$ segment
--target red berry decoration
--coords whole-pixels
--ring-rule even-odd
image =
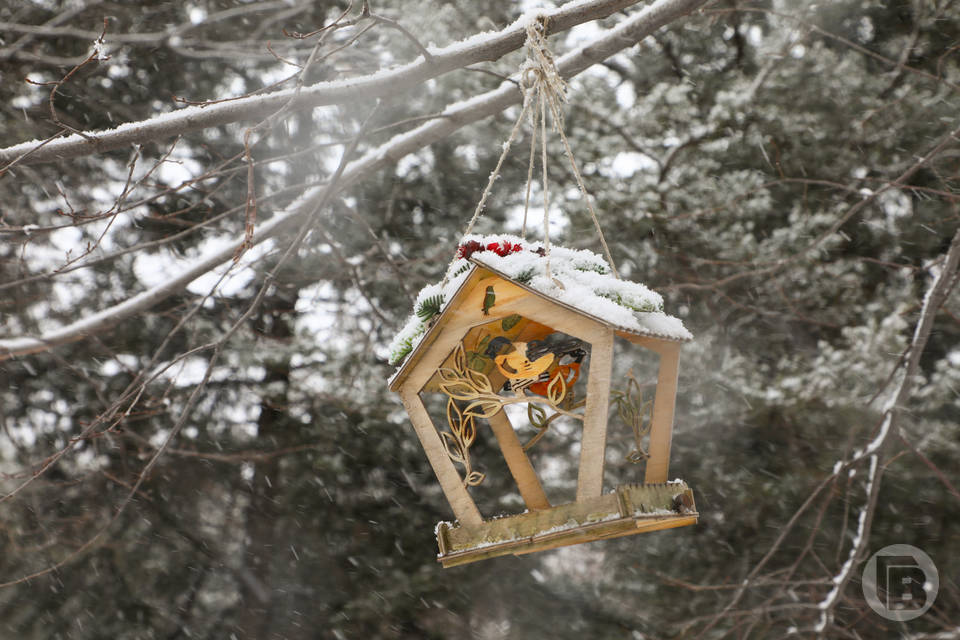
[[[493,251],[499,256],[503,257],[511,253],[514,253],[522,250],[522,246],[518,243],[511,243],[507,241],[499,241],[488,244],[486,248]]]
[[[483,251],[484,249],[483,245],[475,240],[471,240],[459,246],[457,252],[457,258],[467,259],[474,253],[478,251]]]
[[[458,258],[467,259],[476,252],[481,252],[489,250],[494,252],[501,257],[521,251],[523,248],[521,244],[507,241],[498,241],[489,243],[485,246],[479,242],[474,240],[470,240],[458,246],[456,257]]]

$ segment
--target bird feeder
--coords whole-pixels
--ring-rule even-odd
[[[436,528],[440,562],[445,568],[507,554],[522,554],[563,546],[694,524],[698,518],[691,491],[683,481],[667,481],[681,344],[693,338],[679,320],[656,310],[606,314],[615,308],[590,298],[610,301],[618,279],[606,290],[602,261],[588,252],[568,252],[573,258],[554,257],[555,273],[531,277],[531,265],[543,260],[543,249],[527,248],[503,239],[489,245],[499,251],[482,251],[490,237],[472,241],[482,252],[462,252],[455,278],[434,296],[421,294],[419,328],[407,337],[409,352],[390,382],[390,390],[398,392],[457,522],[440,522]],[[562,504],[552,504],[530,457],[531,448],[559,417],[579,427],[579,462],[575,498]],[[482,515],[471,493],[486,480],[469,455],[476,438],[493,437],[526,508],[522,513]],[[652,403],[624,407],[625,391],[612,390],[614,343],[620,338],[659,357]],[[626,414],[637,437],[637,448],[631,455],[645,463],[643,483],[624,484],[604,493],[604,473],[609,413]],[[562,274],[565,267],[573,275],[586,275],[592,289],[582,291]],[[597,258],[583,269],[583,253]],[[611,392],[621,411],[611,410]],[[527,419],[519,423],[524,408]]]

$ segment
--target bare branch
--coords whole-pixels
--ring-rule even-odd
[[[835,468],[834,473],[864,459],[869,459],[870,465],[867,481],[868,498],[860,514],[857,533],[847,559],[840,571],[833,579],[834,587],[820,603],[821,615],[815,631],[822,634],[833,619],[833,611],[839,601],[839,597],[853,576],[854,569],[865,553],[869,539],[869,533],[879,494],[882,471],[879,464],[885,446],[898,431],[898,418],[911,394],[919,368],[920,360],[933,327],[937,312],[955,283],[960,265],[960,230],[958,230],[924,297],[922,308],[909,348],[909,357],[885,406],[883,419],[879,433],[867,446],[855,452],[850,460]]]
[[[209,381],[224,347],[241,326],[247,321],[272,285],[276,273],[296,250],[312,225],[318,212],[326,205],[333,194],[349,158],[355,150],[360,139],[366,132],[365,128],[369,121],[369,116],[361,126],[360,131],[351,144],[345,148],[338,167],[332,176],[330,182],[320,195],[313,209],[302,222],[296,240],[289,245],[280,260],[261,285],[253,301],[224,334],[212,346],[212,351],[202,379],[193,389],[176,422],[138,474],[135,482],[131,485],[125,485],[129,491],[121,503],[115,508],[112,516],[96,533],[64,558],[45,568],[11,581],[0,583],[0,588],[12,586],[50,573],[78,559],[88,551],[98,546],[106,533],[117,521],[138,493],[140,488],[149,478],[153,469],[182,429],[192,412],[203,390]],[[220,285],[218,281],[207,295],[212,295]],[[37,474],[20,486],[18,491],[35,478]],[[128,409],[127,414],[138,401],[134,400]],[[67,451],[68,447],[61,449],[59,456]],[[44,470],[50,467],[52,463],[45,465]],[[12,497],[12,493],[3,498]]]
[[[903,443],[907,445],[912,452],[923,461],[923,462],[938,478],[947,490],[960,501],[960,490],[957,489],[943,471],[911,442],[904,437],[900,432],[899,437]]]
[[[919,367],[920,359],[931,331],[937,311],[960,276],[960,230],[958,230],[944,259],[936,265],[933,280],[924,297],[922,308],[906,357],[897,362],[894,373],[897,383],[883,409],[883,414],[877,435],[865,446],[855,451],[848,459],[839,461],[834,466],[831,473],[822,480],[783,527],[777,539],[740,585],[738,590],[723,609],[710,617],[710,621],[696,637],[702,637],[724,618],[735,613],[734,609],[759,576],[762,569],[779,549],[802,515],[825,489],[834,483],[852,467],[865,461],[870,462],[867,476],[866,499],[858,520],[856,536],[847,558],[839,573],[832,577],[832,587],[818,606],[822,616],[814,631],[821,634],[832,620],[832,614],[853,574],[854,569],[868,544],[870,527],[875,511],[883,468],[881,457],[885,446],[898,431],[898,418],[912,391]]]
[[[14,42],[0,50],[0,60],[16,58],[22,48],[26,46],[33,38],[33,34],[25,34]],[[40,26],[50,28],[71,20],[86,8],[82,6],[78,6],[61,12]]]
[[[73,135],[49,142],[44,147],[26,156],[40,142],[30,141],[0,150],[0,166],[19,158],[21,163],[47,162],[77,157],[120,148],[132,143],[145,143],[233,122],[261,119],[280,108],[295,96],[290,109],[301,110],[326,105],[360,101],[403,92],[427,80],[478,62],[495,60],[523,45],[525,38],[525,24],[532,14],[524,16],[494,36],[487,35],[431,51],[430,59],[418,60],[391,70],[353,79],[318,83],[305,88],[297,95],[293,89],[207,106],[192,106],[144,121],[124,124],[112,130],[89,133],[85,136]],[[549,17],[549,33],[561,32],[581,23],[606,17],[634,4],[640,0],[593,0],[589,2],[570,2],[555,10],[537,12]],[[643,11],[645,15],[682,15],[706,2],[684,1],[658,1]],[[688,8],[678,12],[673,9],[674,5]],[[121,36],[112,36],[113,40],[122,41]]]
[[[334,187],[336,194],[365,178],[381,167],[448,136],[457,129],[519,103],[522,96],[511,83],[504,83],[500,88],[447,108],[441,118],[399,135],[349,164]],[[181,290],[195,279],[231,258],[245,240],[241,238],[209,254],[165,283],[147,290],[123,302],[70,324],[37,337],[19,337],[0,340],[0,360],[46,350],[59,344],[83,338],[146,309]],[[557,66],[562,76],[570,77],[623,49],[633,45],[660,27],[693,11],[708,0],[658,0],[587,46],[573,51],[559,59]],[[321,199],[328,197],[327,184],[308,190],[284,212],[279,212],[261,226],[249,243],[253,246],[286,230],[314,211]]]
[[[368,12],[367,11],[366,16],[378,23],[384,24],[399,31],[416,46],[427,63],[433,63],[433,56],[425,46],[405,27],[397,21],[387,17]]]
[[[146,44],[157,43],[197,28],[252,13],[262,12],[279,8],[290,8],[287,0],[274,0],[270,2],[260,2],[247,6],[241,6],[216,12],[209,15],[200,23],[186,23],[174,26],[164,31],[118,34],[111,37],[112,41],[123,43]],[[0,30],[12,33],[20,33],[30,36],[56,38],[71,37],[90,41],[99,37],[97,32],[75,27],[62,27],[57,25],[70,19],[86,7],[82,7],[60,15],[56,18],[42,25],[32,25],[13,22],[0,22]],[[14,45],[6,49],[0,50],[0,59],[4,58]]]

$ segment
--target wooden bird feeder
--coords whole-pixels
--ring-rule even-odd
[[[512,279],[491,266],[470,259],[469,272],[390,381],[390,389],[399,394],[456,519],[455,523],[440,522],[436,528],[440,563],[449,567],[507,554],[521,554],[573,544],[695,524],[698,518],[692,492],[683,481],[667,482],[680,346],[691,338],[685,329],[680,336],[659,330],[656,322],[649,328],[624,328]],[[611,400],[614,342],[617,337],[658,354],[659,362],[651,410],[636,418],[637,454],[646,464],[643,484],[624,484],[604,494],[604,468]],[[546,432],[555,417],[582,423],[575,501],[552,505],[528,454],[529,447]],[[484,434],[483,424],[488,424],[527,510],[521,514],[484,518],[470,493],[485,477],[471,465],[470,445]],[[530,424],[516,431],[506,409],[515,405],[527,408]],[[425,398],[438,393],[434,407],[445,402],[446,412],[433,423]],[[525,445],[520,439],[532,429],[537,434]]]

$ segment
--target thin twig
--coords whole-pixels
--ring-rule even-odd
[[[904,436],[901,430],[898,434],[899,439],[910,448],[911,451],[920,458],[927,467],[932,471],[951,494],[960,501],[960,491],[952,483],[945,473]]]

